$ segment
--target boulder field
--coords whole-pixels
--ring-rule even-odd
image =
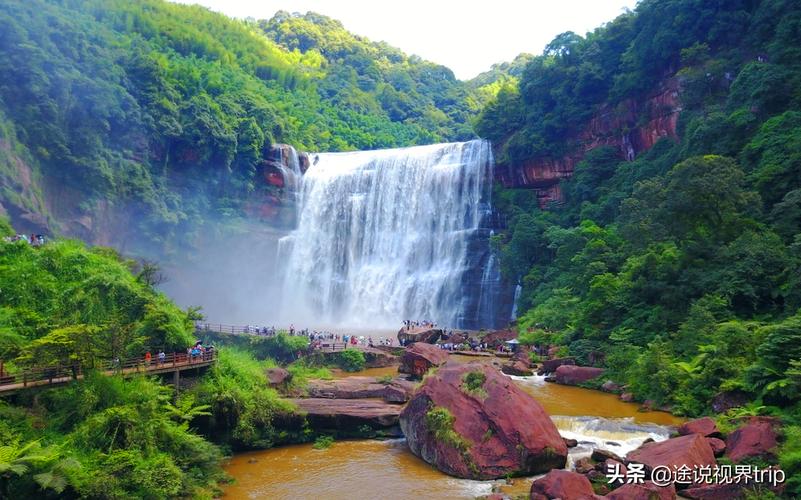
[[[400,415],[400,424],[410,449],[416,455],[445,473],[464,478],[487,480],[506,476],[531,475],[565,467],[567,456],[567,447],[550,418],[537,401],[494,368],[483,364],[447,364],[427,377]]]

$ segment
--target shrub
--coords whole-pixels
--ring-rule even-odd
[[[361,371],[365,368],[366,362],[364,354],[360,351],[355,349],[347,349],[339,354],[337,361],[340,367],[346,371],[351,372]]]
[[[320,435],[315,441],[312,448],[319,450],[326,449],[332,446],[334,442],[334,437],[326,435]]]

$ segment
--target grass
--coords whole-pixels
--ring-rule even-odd
[[[479,371],[472,371],[464,374],[462,381],[462,389],[465,393],[481,399],[487,398],[488,394],[484,388],[484,384],[486,381],[486,375]]]

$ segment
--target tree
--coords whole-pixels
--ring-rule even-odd
[[[98,358],[110,356],[107,346],[101,339],[101,328],[87,325],[74,325],[53,330],[43,337],[34,340],[24,347],[21,355],[16,359],[21,363],[34,366],[45,367],[50,367],[54,365],[63,365],[72,367],[74,378],[77,374],[77,365],[87,369],[95,368]]]

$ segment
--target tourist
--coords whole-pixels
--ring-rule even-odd
[[[163,350],[164,349],[161,349],[158,354],[158,361],[159,365],[163,365],[165,363],[166,355]]]
[[[148,349],[148,351],[146,351],[144,358],[145,364],[148,368],[150,366],[151,360],[151,353]]]

